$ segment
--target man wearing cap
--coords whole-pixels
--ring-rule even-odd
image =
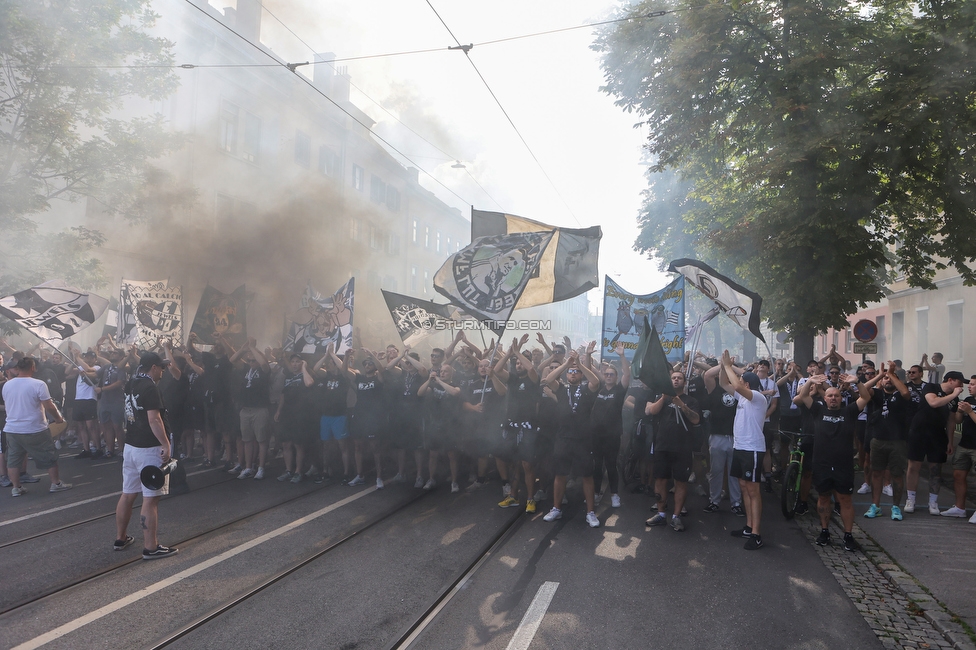
[[[96,362],[96,355],[92,350],[83,353],[79,350],[74,350],[75,365],[67,371],[66,379],[76,381],[74,403],[72,411],[72,419],[75,423],[82,448],[82,452],[78,454],[76,458],[101,458],[101,438],[98,425],[97,414],[97,395],[95,391],[97,380],[97,375],[101,368]]]
[[[71,489],[71,484],[62,482],[59,477],[58,452],[53,442],[47,421],[45,411],[52,413],[55,422],[60,423],[65,421],[51,397],[47,385],[41,380],[32,378],[37,367],[35,359],[28,356],[20,359],[15,368],[17,375],[4,383],[2,390],[3,401],[6,409],[6,421],[3,427],[4,448],[0,452],[5,454],[10,473],[9,478],[12,484],[11,496],[19,497],[28,491],[21,484],[21,474],[19,470],[28,454],[32,457],[38,469],[46,469],[51,480],[50,493]]]
[[[957,411],[958,399],[963,390],[965,379],[960,371],[945,372],[941,383],[925,383],[922,388],[919,408],[911,423],[908,438],[908,448],[907,497],[904,512],[913,513],[915,509],[916,493],[921,465],[925,461],[929,462],[929,512],[933,515],[941,515],[938,503],[938,495],[941,485],[942,466],[953,453],[953,438],[946,433],[950,415]]]
[[[163,359],[153,351],[141,355],[139,367],[124,388],[125,400],[126,432],[122,469],[123,487],[116,511],[117,537],[113,549],[120,552],[133,542],[133,537],[126,534],[135,498],[141,492],[143,497],[140,517],[144,539],[143,560],[149,560],[175,555],[179,549],[159,545],[157,538],[157,511],[159,498],[168,493],[168,485],[159,490],[153,490],[142,484],[140,476],[143,468],[151,465],[160,466],[170,462],[170,451],[165,419],[165,408],[157,384],[170,361]]]

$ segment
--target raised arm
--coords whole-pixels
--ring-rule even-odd
[[[625,349],[622,343],[618,341],[615,348],[615,351],[620,360],[621,366],[621,372],[620,383],[625,389],[629,388],[631,380],[631,364],[627,359],[625,353]]]

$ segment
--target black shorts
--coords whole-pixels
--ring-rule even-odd
[[[513,460],[531,463],[536,462],[539,434],[537,428],[529,422],[516,423],[509,421],[502,426],[502,435],[505,447],[504,452],[509,454],[508,460]]]
[[[763,473],[762,465],[765,452],[750,451],[733,449],[733,454],[730,472],[730,476],[748,482],[759,482]]]
[[[867,421],[865,420],[858,419],[855,424],[855,435],[858,441],[863,445],[865,442],[865,438],[867,431]]]
[[[199,404],[192,404],[188,403],[184,408],[183,419],[183,425],[186,430],[197,430],[201,431],[205,429],[205,411],[203,405]]]
[[[280,426],[277,437],[280,442],[287,442],[304,445],[319,439],[319,433],[320,425],[319,418],[305,415],[289,417],[284,413],[280,421]]]
[[[813,485],[819,495],[827,495],[833,490],[839,494],[849,495],[854,493],[854,477],[853,466],[849,469],[841,469],[824,466],[817,466],[815,465],[813,469]]]
[[[419,450],[423,449],[423,439],[420,419],[406,418],[391,419],[390,426],[390,440],[392,445],[395,449],[412,450]]]
[[[371,417],[363,413],[358,413],[352,412],[348,417],[347,425],[350,436],[355,439],[366,440],[376,440],[384,436],[387,428],[387,423],[384,419],[376,417]]]
[[[520,427],[516,426],[510,426],[509,423],[502,423],[497,430],[492,451],[492,455],[496,458],[505,462],[512,461],[516,459],[518,451],[518,435],[520,431]]]
[[[937,431],[923,430],[910,433],[908,439],[908,460],[918,462],[927,461],[931,463],[946,463],[948,440],[945,430]]]
[[[683,451],[657,450],[653,457],[653,474],[655,479],[664,479],[671,478],[676,481],[683,482],[688,482],[691,472],[691,468],[693,460],[693,455],[691,450]]]
[[[226,402],[218,404],[208,404],[206,407],[206,415],[207,425],[210,430],[215,431],[223,436],[236,437],[241,437],[239,415],[239,409],[235,409],[233,402]]]
[[[584,478],[593,476],[594,464],[590,440],[566,439],[556,439],[554,445],[553,473],[558,476],[567,476],[573,474]]]
[[[97,420],[97,401],[92,399],[85,399],[81,400],[75,400],[75,403],[73,411],[73,419],[76,421],[86,421]]]
[[[459,448],[458,427],[456,423],[444,424],[446,423],[432,423],[425,426],[424,437],[424,448],[430,451],[454,451]]]

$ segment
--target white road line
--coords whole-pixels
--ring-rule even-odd
[[[75,507],[101,500],[118,496],[123,493],[119,491],[108,494],[53,508],[10,520],[0,522],[0,527],[17,523],[45,515],[54,513]],[[211,468],[187,474],[188,477],[207,472],[214,471],[215,468]],[[82,484],[74,484],[77,486]]]
[[[525,614],[506,650],[527,650],[537,631],[546,613],[559,584],[555,582],[545,582],[539,589]]]
[[[84,626],[154,594],[183,580],[232,558],[357,500],[375,491],[376,487],[371,487],[267,533],[171,576],[150,586],[104,606],[88,614],[17,646],[12,650],[32,650],[64,636]]]

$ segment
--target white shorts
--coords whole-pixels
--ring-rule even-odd
[[[128,445],[124,445],[122,472],[123,484],[122,493],[127,494],[141,493],[144,497],[155,497],[167,495],[169,486],[169,476],[167,475],[162,490],[152,490],[144,486],[141,481],[140,474],[143,468],[151,465],[162,466],[161,446],[149,448],[139,448]]]

